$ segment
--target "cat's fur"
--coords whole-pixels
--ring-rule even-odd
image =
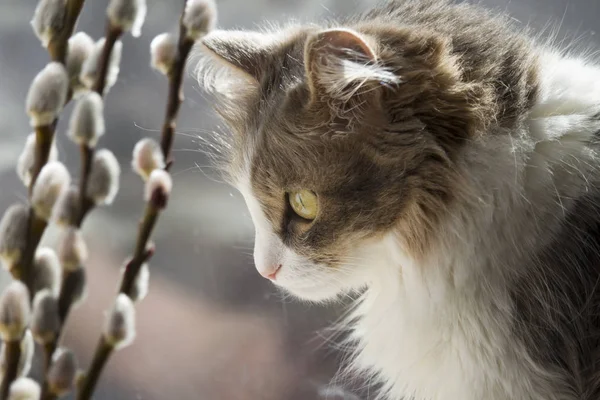
[[[358,348],[354,364],[381,379],[384,397],[396,400],[598,400],[600,396],[600,161],[598,137],[600,133],[600,69],[579,58],[571,58],[526,36],[505,17],[495,17],[477,7],[440,0],[390,1],[363,16],[337,24],[292,26],[263,32],[214,32],[204,39],[199,75],[202,84],[220,97],[217,109],[233,132],[226,144],[228,178],[243,194],[256,227],[255,262],[264,276],[280,267],[275,283],[301,298],[320,302],[357,289],[364,291],[351,319]],[[321,211],[312,223],[296,218],[290,210],[286,192],[309,188],[317,194]]]

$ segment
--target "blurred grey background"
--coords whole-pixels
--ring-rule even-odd
[[[185,84],[186,99],[181,111],[174,154],[176,161],[173,171],[175,186],[172,202],[160,222],[154,238],[158,249],[152,262],[150,296],[138,306],[138,337],[134,345],[113,356],[97,391],[96,399],[265,400],[285,400],[342,399],[322,392],[328,385],[340,385],[366,399],[373,398],[368,381],[343,379],[332,384],[331,380],[346,354],[340,345],[339,335],[329,328],[343,312],[343,305],[330,308],[302,305],[280,294],[256,273],[252,265],[253,228],[240,195],[219,180],[203,150],[219,123],[190,72]],[[93,254],[89,265],[90,285],[87,302],[75,311],[69,321],[65,344],[75,348],[83,365],[87,366],[99,334],[104,310],[111,304],[118,283],[120,266],[132,249],[141,208],[142,184],[129,168],[130,153],[137,139],[146,136],[158,137],[163,114],[167,81],[149,68],[149,42],[162,31],[174,31],[182,2],[178,0],[149,0],[147,19],[140,39],[126,37],[119,81],[109,94],[106,107],[107,133],[100,144],[115,151],[123,167],[121,191],[113,207],[95,210],[84,226]],[[26,192],[14,174],[14,164],[30,128],[22,106],[30,81],[49,59],[28,26],[36,4],[34,0],[1,0],[0,11],[0,208],[25,198]],[[596,0],[484,0],[480,2],[509,13],[524,24],[530,25],[537,31],[558,32],[558,38],[566,37],[564,45],[575,43],[578,47],[600,49],[596,28],[600,29],[600,3]],[[266,21],[313,20],[344,15],[370,7],[374,0],[219,0],[219,28],[252,28]],[[105,0],[87,0],[78,28],[97,38],[103,36]],[[66,113],[58,127],[58,144],[62,159],[77,176],[79,159],[76,147],[65,139]],[[52,229],[46,239],[52,245]]]

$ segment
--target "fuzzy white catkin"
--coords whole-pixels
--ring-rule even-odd
[[[145,186],[145,202],[155,202],[154,206],[158,208],[164,208],[172,190],[172,180],[170,175],[167,171],[160,169],[155,169],[150,175]]]
[[[165,165],[164,157],[160,146],[154,139],[148,138],[144,138],[137,142],[133,150],[132,165],[133,170],[145,180],[147,180],[154,169],[164,169]]]
[[[87,245],[86,244],[81,231],[74,227],[69,227],[64,230],[61,236],[58,247],[58,257],[65,272],[75,270],[84,264],[87,259],[88,255]]]
[[[31,331],[36,341],[43,345],[49,343],[57,337],[60,329],[60,323],[58,307],[58,301],[55,295],[50,290],[46,289],[36,294],[34,298],[31,325]]]
[[[97,78],[98,70],[98,62],[101,56],[106,38],[102,38],[95,43],[94,48],[84,63],[81,70],[80,79],[88,89],[92,89]],[[112,48],[106,80],[104,93],[107,93],[110,88],[116,83],[120,68],[120,64],[122,53],[122,41],[117,41]]]
[[[109,20],[113,26],[117,27],[123,31],[131,30],[132,36],[137,37],[141,36],[141,31],[147,12],[146,0],[111,0],[107,9],[107,15]]]
[[[36,133],[32,133],[28,135],[24,148],[17,161],[16,173],[25,186],[30,186],[35,159]],[[48,162],[57,161],[58,159],[58,150],[55,141],[53,141],[48,158]]]
[[[147,296],[149,289],[149,285],[150,271],[147,263],[144,263],[141,267],[135,280],[131,290],[130,297],[133,302],[139,302],[143,300]],[[123,268],[122,273],[125,274],[125,268]]]
[[[34,16],[30,23],[36,35],[44,47],[47,47],[51,40],[63,29],[65,20],[66,10],[66,0],[40,0],[34,12]]]
[[[151,66],[163,74],[167,76],[176,58],[178,50],[176,37],[172,34],[168,33],[163,33],[156,36],[152,41],[150,45],[151,61]]]
[[[76,96],[80,95],[83,91],[87,89],[80,79],[81,71],[85,62],[90,56],[94,50],[94,40],[89,35],[84,32],[78,32],[68,39],[68,49],[66,61],[66,67],[70,82],[71,88]]]
[[[57,62],[50,62],[46,67],[39,72],[33,80],[29,89],[26,100],[26,109],[30,119],[30,123],[32,127],[37,127],[50,125],[57,117],[61,111],[65,103],[68,91],[69,81],[66,70],[62,64]]]
[[[55,295],[58,295],[61,281],[61,267],[60,262],[56,253],[52,248],[46,247],[40,247],[36,252],[33,265],[34,276],[32,289],[35,295],[38,292],[46,289]]]
[[[9,395],[8,400],[39,400],[41,396],[41,389],[38,383],[34,380],[30,378],[24,377],[20,377],[13,382],[10,387]]]
[[[47,381],[51,392],[59,396],[65,395],[67,393],[72,389],[77,371],[77,362],[74,354],[71,350],[60,348],[56,352],[53,358],[52,363],[47,375]]]
[[[56,224],[65,227],[76,225],[80,207],[80,202],[79,189],[75,186],[71,186],[66,190],[64,190],[56,203],[53,212],[53,219]]]
[[[32,206],[37,216],[46,221],[50,220],[55,203],[63,191],[67,189],[70,183],[70,176],[68,171],[64,165],[58,161],[54,161],[46,164],[42,169],[34,185],[31,197]]]
[[[101,149],[95,153],[88,182],[87,191],[87,197],[93,200],[96,205],[110,205],[113,201],[119,189],[120,168],[118,161],[112,152],[107,149]]]
[[[183,14],[182,22],[186,29],[187,35],[191,39],[196,40],[203,36],[215,27],[217,16],[217,8],[214,0],[188,0]]]
[[[28,375],[31,369],[34,354],[35,350],[35,344],[31,333],[28,329],[24,334],[21,340],[20,345],[21,354],[17,368],[17,376],[24,376]],[[6,368],[6,346],[3,342],[0,352],[0,375],[4,375]]]
[[[26,286],[20,281],[14,280],[7,287],[0,298],[0,335],[4,341],[12,341],[20,339],[30,319],[30,315],[29,292]]]
[[[68,135],[71,140],[80,145],[85,145],[89,147],[95,147],[99,139],[105,132],[105,125],[103,111],[104,107],[102,98],[97,92],[89,92],[82,96],[77,102],[70,119]]]
[[[13,266],[19,262],[26,246],[29,220],[29,208],[22,204],[12,204],[5,212],[0,222],[0,258],[6,268],[10,270]]]
[[[135,337],[135,309],[132,300],[126,295],[122,293],[118,295],[113,307],[107,315],[104,324],[103,335],[107,343],[116,349],[119,349],[131,344]]]

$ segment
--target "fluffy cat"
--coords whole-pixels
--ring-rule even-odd
[[[353,291],[362,293],[350,320],[357,345],[354,365],[373,374],[383,383],[382,398],[397,400],[591,400],[600,399],[600,143],[600,68],[580,58],[569,56],[526,35],[507,18],[495,16],[475,6],[440,0],[390,1],[355,19],[321,25],[295,25],[258,32],[216,31],[203,39],[198,77],[202,85],[219,97],[216,108],[233,133],[223,142],[228,180],[242,193],[256,228],[255,261],[259,273],[299,298],[317,302],[331,300]]]

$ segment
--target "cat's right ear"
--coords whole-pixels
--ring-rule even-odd
[[[208,91],[232,101],[238,100],[242,97],[255,95],[262,77],[269,65],[269,57],[279,42],[278,35],[271,33],[240,31],[214,30],[202,39],[200,51],[195,54],[200,58],[196,69],[197,77],[201,86]]]
[[[220,61],[226,64],[222,66],[231,68],[253,80],[260,81],[261,75],[266,68],[268,62],[268,58],[278,41],[275,34],[245,31],[233,31],[217,30],[204,37],[201,43],[207,51],[215,57],[217,62]]]

